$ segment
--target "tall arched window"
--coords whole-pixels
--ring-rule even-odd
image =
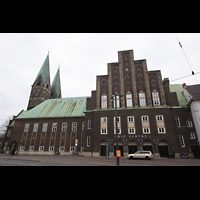
[[[132,94],[131,93],[127,93],[126,96],[127,107],[132,107],[133,106],[132,101]]]
[[[140,106],[146,106],[146,104],[145,93],[144,92],[140,92],[139,95]]]
[[[160,105],[159,95],[157,91],[153,91],[152,93],[153,101],[153,105],[156,105],[154,106],[159,105]]]

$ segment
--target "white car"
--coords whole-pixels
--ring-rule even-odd
[[[151,152],[152,151],[148,151],[142,150],[143,151],[138,151],[133,154],[128,154],[127,158],[130,159],[138,158],[142,158],[150,160],[150,159],[155,157],[154,156]]]

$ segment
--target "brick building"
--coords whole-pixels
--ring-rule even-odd
[[[56,150],[63,154],[72,153],[75,149],[75,141],[78,139],[77,151],[86,156],[105,156],[106,152],[106,141],[109,141],[109,152],[110,156],[115,155],[116,142],[115,125],[115,106],[111,98],[114,93],[122,95],[122,98],[117,97],[118,123],[118,134],[119,146],[123,156],[141,149],[150,150],[157,156],[166,157],[170,149],[176,153],[193,153],[195,157],[199,157],[199,149],[197,137],[191,137],[196,133],[190,110],[184,97],[182,85],[169,85],[168,77],[162,80],[161,70],[148,71],[146,60],[134,60],[133,50],[118,51],[118,62],[108,63],[108,75],[96,76],[96,89],[90,97],[61,98],[61,90],[54,89],[56,96],[51,99],[51,89],[49,92],[50,83],[47,76],[43,74],[46,70],[42,69],[32,87],[40,87],[44,92],[47,88],[48,92],[34,96],[34,102],[44,94],[48,94],[45,98],[40,101],[31,109],[20,113],[9,126],[7,132],[7,147],[10,150],[19,146],[19,142],[21,142],[20,153],[44,153],[53,154]],[[40,84],[37,83],[39,77]]]

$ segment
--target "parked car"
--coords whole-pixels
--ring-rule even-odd
[[[189,159],[189,155],[187,154],[181,153],[176,157],[180,159],[183,158]]]
[[[150,159],[155,157],[154,156],[151,152],[152,151],[147,151],[141,150],[143,151],[138,151],[133,154],[128,154],[127,158],[130,159],[138,158],[142,158],[150,160]]]

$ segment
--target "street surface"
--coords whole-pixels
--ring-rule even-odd
[[[109,157],[109,161],[104,157],[88,157],[76,156],[44,155],[21,155],[17,156],[15,155],[13,156],[5,154],[0,154],[0,166],[116,166],[116,158],[114,157]],[[135,160],[137,159],[131,160],[123,157],[121,158],[120,159],[120,166],[200,166],[200,159],[176,159],[160,158],[149,160]]]

